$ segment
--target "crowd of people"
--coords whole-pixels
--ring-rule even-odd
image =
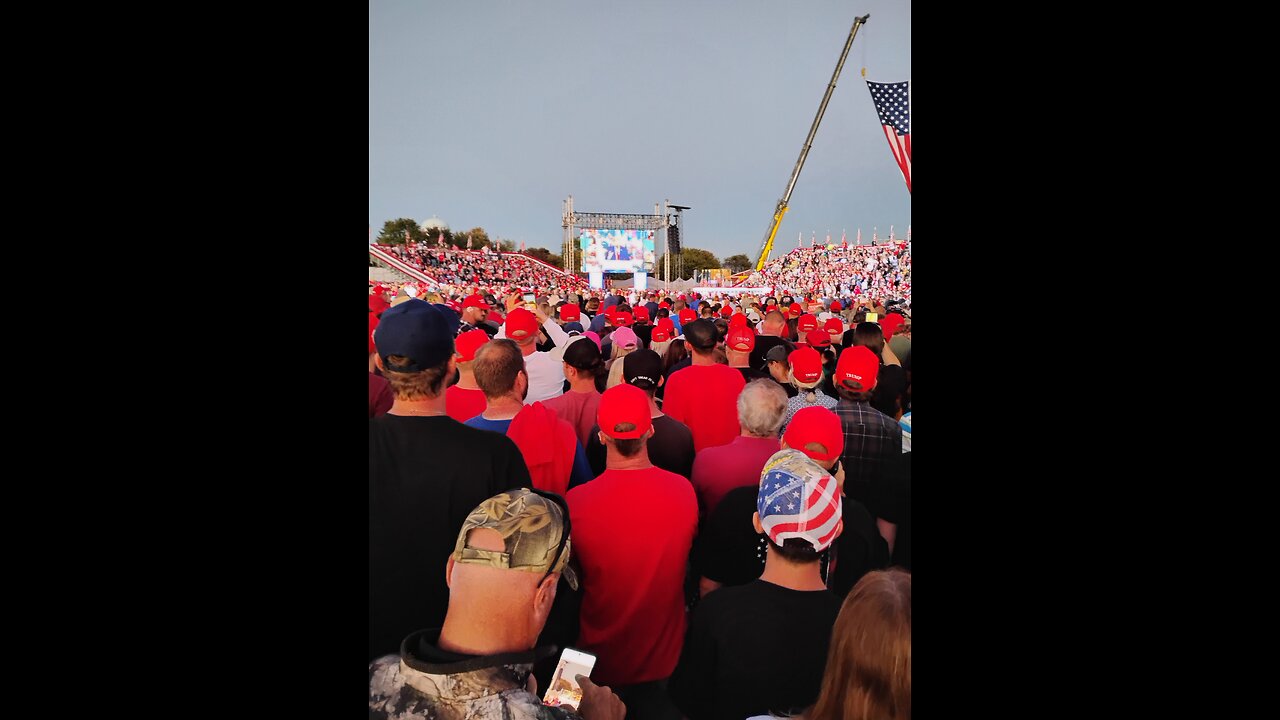
[[[565,273],[520,253],[495,250],[488,247],[479,250],[433,247],[427,244],[381,245],[376,246],[444,285],[470,285],[519,289],[545,288],[565,292],[586,290],[586,283],[577,276]]]
[[[452,282],[435,289],[370,285],[370,718],[474,718],[478,717],[619,719],[910,718],[910,498],[911,334],[908,249],[883,248],[807,249],[765,272],[776,293],[770,296],[589,290],[558,280],[537,285],[485,277],[500,261],[444,251]],[[594,656],[594,668],[567,679],[557,661],[566,647]],[[817,273],[807,288],[801,273]]]
[[[770,287],[780,292],[809,293],[831,297],[847,295],[857,297],[865,295],[903,300],[905,307],[910,307],[911,287],[911,246],[906,241],[879,245],[840,245],[799,247],[785,255],[767,262],[761,271],[751,273],[742,284],[751,287]]]

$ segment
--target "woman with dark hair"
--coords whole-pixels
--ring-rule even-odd
[[[689,353],[683,336],[672,339],[663,356],[663,375],[665,380],[659,387],[657,391],[658,398],[663,398],[667,382],[674,367],[683,360],[689,357]]]
[[[563,371],[569,386],[568,391],[557,397],[542,401],[543,405],[574,427],[580,443],[585,447],[595,422],[601,395],[600,385],[605,377],[605,366],[600,349],[590,338],[579,336],[571,339],[563,353]]]

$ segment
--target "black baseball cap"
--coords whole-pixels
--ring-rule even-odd
[[[626,383],[647,390],[658,387],[662,377],[663,363],[661,356],[653,350],[645,349],[639,349],[623,357],[623,378]]]

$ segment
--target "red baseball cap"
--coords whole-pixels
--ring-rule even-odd
[[[504,323],[504,317],[495,310],[490,310],[486,318],[487,321],[495,323],[500,325]]]
[[[725,317],[729,317],[733,315],[734,311],[730,304],[726,304],[721,308],[720,314]]]
[[[882,332],[886,341],[890,339],[904,323],[906,319],[900,314],[895,312],[885,316],[880,324],[882,329]]]
[[[685,308],[679,312],[678,316],[682,326],[683,325],[693,322],[697,319],[697,315],[695,311],[690,308]]]
[[[391,304],[385,299],[381,293],[376,294],[371,294],[369,297],[369,309],[376,315],[386,310]]]
[[[532,336],[536,336],[538,329],[538,324],[536,316],[528,310],[522,307],[515,307],[508,315],[505,322],[507,336],[513,340],[520,341]]]
[[[799,303],[793,302],[788,308],[788,313],[793,317],[798,317],[803,313],[803,309]]]
[[[797,411],[788,424],[783,438],[788,447],[801,451],[818,462],[830,462],[842,454],[844,447],[844,435],[841,420],[837,414],[824,407],[810,406]],[[804,448],[807,443],[819,443],[828,450],[825,454]]]
[[[744,314],[739,312],[732,315],[729,322],[729,328],[740,327],[744,327],[748,325],[748,317]]]
[[[823,326],[823,330],[830,334],[842,334],[845,330],[842,321],[838,318],[829,318]]]
[[[483,329],[474,329],[463,333],[458,336],[455,341],[455,353],[459,356],[458,360],[462,362],[468,362],[474,360],[477,350],[483,345],[489,341],[489,336]]]
[[[808,332],[805,337],[806,343],[813,348],[823,348],[830,347],[831,343],[830,334],[824,331],[815,329]]]
[[[754,349],[755,343],[755,332],[749,327],[741,326],[743,327],[731,327],[726,339],[726,344],[728,348],[740,352],[749,352]]]
[[[581,315],[581,311],[579,305],[575,304],[566,304],[560,308],[560,319],[565,322],[580,321]]]
[[[462,308],[465,309],[472,307],[477,307],[486,310],[490,309],[490,307],[481,295],[474,294],[465,298],[462,304]]]
[[[673,320],[670,317],[658,318],[654,328],[661,328],[666,329],[669,333],[674,334],[675,325]]]
[[[820,354],[811,347],[801,347],[789,353],[788,358],[792,373],[797,381],[805,383],[814,383],[822,378],[822,359]]]
[[[830,312],[837,312],[842,311],[843,307],[839,301],[833,301],[830,308]]]
[[[659,310],[660,309],[669,309],[670,307],[669,302],[668,304],[665,300],[663,301],[658,303]]]
[[[647,307],[643,305],[639,305],[634,308],[633,311],[635,321],[640,321],[649,322],[650,318],[649,311]]]
[[[846,388],[853,389],[848,383],[853,382],[861,383],[861,391],[870,392],[875,386],[877,379],[879,367],[879,360],[871,350],[864,346],[855,346],[846,349],[841,353],[833,380],[837,383],[844,383]]]
[[[672,328],[668,328],[658,324],[653,330],[651,334],[651,342],[665,342],[671,339]]]
[[[818,322],[816,316],[809,314],[805,314],[800,316],[797,323],[797,329],[799,333],[807,333],[818,328]]]
[[[633,321],[632,313],[625,311],[614,313],[613,320],[614,324],[622,327],[626,327],[632,325]]]
[[[596,419],[601,432],[614,439],[634,439],[642,437],[652,426],[648,394],[636,386],[624,383],[607,389],[600,398]],[[632,430],[618,430],[617,426],[623,423],[630,423],[636,427]]]

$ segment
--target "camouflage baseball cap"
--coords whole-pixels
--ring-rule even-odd
[[[484,501],[468,515],[459,533],[452,557],[456,563],[485,565],[501,569],[513,569],[539,573],[560,572],[574,590],[578,590],[578,581],[572,568],[567,565],[571,547],[571,539],[564,536],[568,529],[567,507],[547,497],[524,488],[501,493]],[[470,547],[466,545],[470,531],[481,528],[497,531],[504,539],[505,553]]]

